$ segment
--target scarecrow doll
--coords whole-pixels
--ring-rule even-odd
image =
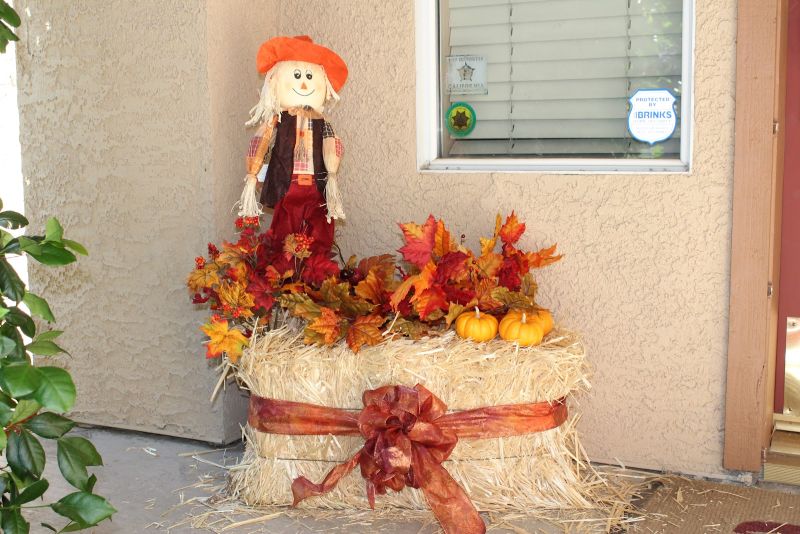
[[[331,50],[315,43],[307,36],[272,38],[261,45],[257,57],[257,69],[266,76],[259,102],[251,111],[251,117],[247,124],[259,126],[248,150],[246,184],[240,202],[240,216],[253,217],[262,213],[256,198],[257,176],[264,165],[268,165],[260,199],[262,205],[274,209],[270,231],[274,240],[281,244],[289,234],[302,234],[311,239],[311,251],[329,255],[333,243],[334,231],[333,219],[343,219],[344,215],[336,181],[336,177],[344,147],[323,113],[339,100],[338,92],[346,81],[348,70],[343,60]]]

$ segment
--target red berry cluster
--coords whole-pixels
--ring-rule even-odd
[[[205,258],[199,256],[195,258],[195,264],[197,269],[201,269],[205,267],[205,262],[206,264]]]
[[[296,248],[297,252],[302,251],[310,250],[310,246],[314,241],[314,237],[309,236],[304,234],[295,234],[295,238]]]
[[[259,224],[259,219],[256,215],[256,217],[239,217],[235,220],[235,224],[236,228],[241,229],[248,227],[257,227]]]
[[[214,259],[218,256],[220,252],[216,245],[212,243],[208,243],[207,248],[208,246],[208,253],[211,258]]]

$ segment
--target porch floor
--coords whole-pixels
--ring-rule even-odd
[[[199,442],[132,432],[84,427],[74,432],[91,440],[103,457],[105,466],[96,470],[99,480],[95,491],[108,498],[118,511],[113,520],[92,530],[95,534],[162,532],[179,533],[216,532],[230,524],[230,514],[206,514],[203,527],[193,528],[191,522],[204,512],[212,511],[203,502],[225,483],[225,471],[217,465],[235,465],[242,452],[241,444],[221,451]],[[785,532],[774,527],[783,523],[800,524],[800,496],[796,487],[768,485],[769,490],[728,484],[692,481],[670,476],[659,483],[640,503],[647,520],[632,525],[630,532],[691,533],[731,532],[741,521],[778,521],[768,528],[751,532]],[[252,533],[290,534],[324,532],[356,534],[367,533],[420,534],[439,532],[434,521],[406,520],[401,522],[367,518],[367,513],[363,522],[338,519],[315,520],[304,517],[282,515],[224,531],[235,534]],[[491,532],[545,534],[565,532],[564,525],[558,526],[535,520],[517,520],[507,527],[492,528]],[[74,490],[59,475],[52,444],[47,444],[48,462],[45,470],[51,485],[48,495],[49,503]],[[67,522],[47,509],[32,509],[27,516],[31,522],[31,532],[45,532],[39,523],[43,521],[60,528]],[[567,532],[584,532],[586,529],[573,528]],[[236,518],[242,520],[259,517],[252,515]]]

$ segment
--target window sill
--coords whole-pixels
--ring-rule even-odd
[[[654,160],[632,159],[618,160],[611,162],[607,159],[531,159],[509,158],[441,158],[419,165],[419,171],[424,174],[447,173],[495,173],[499,172],[514,173],[582,174],[690,174],[691,169],[688,163],[676,159]]]

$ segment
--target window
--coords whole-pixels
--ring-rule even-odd
[[[599,172],[612,171],[685,171],[689,169],[691,108],[692,0],[417,0],[417,90],[419,167],[436,170],[534,170]]]

